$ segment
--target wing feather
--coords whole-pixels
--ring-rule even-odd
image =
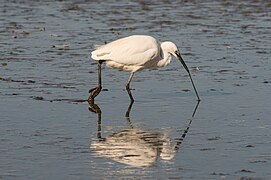
[[[147,62],[154,59],[157,55],[158,57],[160,53],[160,44],[157,40],[150,36],[137,35],[133,35],[128,37],[117,40],[102,46],[98,47],[98,49],[94,50],[91,57],[95,60],[105,60],[112,61],[125,65],[136,65],[141,66],[145,64]]]

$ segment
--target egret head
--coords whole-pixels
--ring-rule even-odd
[[[174,56],[178,59],[179,59],[179,60],[189,75],[191,81],[196,94],[199,102],[200,100],[200,99],[196,89],[193,81],[189,70],[180,53],[177,47],[174,43],[167,41],[162,43],[161,42],[161,47],[164,52],[167,52]]]
[[[161,45],[161,49],[162,48],[164,52],[168,52],[169,53],[177,58],[176,53],[175,55],[176,50],[178,53],[179,51],[177,47],[173,42],[167,41],[165,43],[164,41]]]
[[[182,57],[181,56],[181,55],[177,47],[173,42],[167,41],[165,43],[164,41],[161,45],[161,48],[165,51],[166,51],[178,59],[179,59],[182,64],[188,73],[189,73],[189,70]]]

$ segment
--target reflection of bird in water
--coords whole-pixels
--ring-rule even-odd
[[[154,163],[159,155],[162,159],[166,159],[168,160],[174,158],[175,152],[170,149],[169,138],[165,134],[158,132],[148,132],[138,129],[126,129],[118,133],[114,133],[106,138],[102,141],[99,141],[92,143],[92,147],[95,149],[96,153],[103,157],[109,158],[118,162],[126,164],[133,166],[149,166]]]
[[[102,89],[101,76],[101,66],[104,61],[107,66],[125,71],[131,72],[131,73],[126,85],[126,89],[131,100],[134,101],[132,94],[131,95],[130,83],[133,77],[134,73],[140,71],[144,69],[149,68],[165,67],[170,63],[172,56],[180,60],[180,61],[189,75],[193,87],[199,101],[200,99],[192,79],[190,72],[181,55],[176,45],[172,42],[168,41],[164,42],[160,42],[154,38],[150,36],[140,35],[131,36],[119,39],[112,42],[99,47],[91,53],[92,59],[96,60],[98,64],[98,86],[90,90],[90,95],[88,101],[93,102],[95,97],[99,94]]]
[[[177,139],[175,143],[172,143],[171,140],[166,132],[156,131],[146,131],[133,127],[130,121],[129,114],[133,103],[131,103],[126,113],[126,117],[129,123],[129,128],[123,130],[119,132],[113,134],[105,138],[102,138],[101,131],[101,111],[98,105],[94,104],[91,104],[90,110],[94,112],[98,113],[98,132],[97,137],[98,139],[92,142],[91,147],[96,153],[98,156],[108,158],[118,162],[133,166],[139,167],[148,166],[152,165],[159,157],[163,160],[170,160],[174,158],[176,153],[179,149],[181,144],[187,133],[189,129],[192,119],[190,120],[188,125],[181,137]],[[194,116],[198,103],[195,109],[193,115]]]

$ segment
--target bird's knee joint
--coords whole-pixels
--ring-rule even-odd
[[[126,90],[130,90],[130,87],[128,83],[126,86]]]
[[[106,61],[104,60],[99,60],[98,63],[101,64]]]

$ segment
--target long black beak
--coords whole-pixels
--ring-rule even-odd
[[[186,70],[189,76],[193,87],[195,92],[199,102],[200,100],[200,98],[196,89],[193,81],[189,70],[187,66],[184,61],[179,52],[176,52],[176,54],[178,58],[182,64],[183,66]]]

